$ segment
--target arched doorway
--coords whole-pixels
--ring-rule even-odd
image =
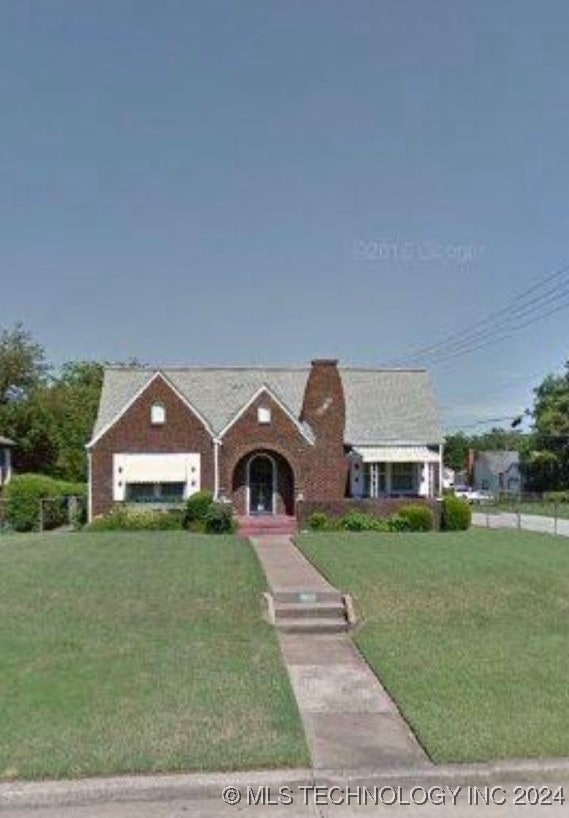
[[[276,451],[268,449],[256,449],[241,457],[233,469],[231,498],[237,515],[294,515],[294,487],[295,483],[293,469],[285,457]]]
[[[275,514],[276,486],[276,465],[272,457],[264,453],[254,455],[248,460],[247,475],[247,513],[255,515]]]

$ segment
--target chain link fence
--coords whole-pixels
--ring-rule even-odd
[[[569,535],[569,493],[557,492],[551,494],[523,493],[514,493],[502,492],[496,497],[475,505],[473,511],[475,524],[484,526],[488,528],[513,528],[557,534]]]

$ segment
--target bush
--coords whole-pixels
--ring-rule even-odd
[[[466,530],[470,527],[472,514],[469,504],[464,500],[455,496],[444,496],[442,503],[442,523],[441,528],[446,531],[457,531]]]
[[[384,532],[389,531],[389,525],[387,520],[375,517],[356,510],[351,510],[339,520],[339,528],[344,530],[357,532],[368,531]]]
[[[399,508],[398,516],[408,520],[409,524],[409,530],[416,532],[425,532],[432,531],[434,527],[434,515],[431,509],[425,505],[414,504],[405,506]]]
[[[236,526],[233,517],[233,512],[231,504],[227,503],[219,503],[215,502],[210,504],[205,516],[204,522],[204,526],[206,533],[217,534],[234,533]]]
[[[351,510],[344,515],[339,522],[340,528],[349,531],[355,531],[357,532],[374,530],[374,519],[365,513],[355,510]]]
[[[557,491],[550,491],[544,492],[543,497],[544,502],[558,503],[569,503],[569,491],[559,490]]]
[[[182,521],[183,527],[193,530],[205,530],[206,517],[214,502],[211,492],[205,490],[201,490],[191,495],[186,502]]]
[[[325,513],[321,512],[315,512],[309,516],[307,520],[307,524],[309,529],[315,531],[320,531],[332,528],[331,527],[331,523],[328,517]]]
[[[387,530],[391,532],[405,532],[411,530],[411,524],[410,520],[406,517],[399,514],[395,514],[390,517],[387,522]]]
[[[171,530],[182,530],[182,515],[176,511],[134,509],[116,505],[106,516],[96,518],[86,527],[90,531],[110,531],[123,530],[128,531]]]
[[[85,506],[86,488],[84,484],[70,483],[39,474],[23,474],[14,476],[6,488],[4,495],[6,501],[6,521],[15,531],[26,532],[42,529],[49,530],[67,524],[69,517],[67,497],[74,495],[82,498],[81,507],[84,511]],[[40,503],[43,499],[41,506],[41,522],[40,519]]]

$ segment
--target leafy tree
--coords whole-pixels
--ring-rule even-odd
[[[44,348],[33,340],[30,332],[26,330],[22,324],[18,323],[11,329],[4,329],[0,334],[0,407],[14,400],[23,399],[30,396],[39,386],[45,382],[49,368],[46,363]]]
[[[534,391],[534,404],[532,412],[533,422],[533,446],[524,459],[524,469],[528,483],[533,490],[547,490],[569,487],[569,360],[565,365],[565,371],[559,375],[549,374]]]
[[[0,408],[0,426],[2,433],[13,439],[17,444],[14,451],[14,468],[20,472],[40,472],[46,474],[55,474],[59,448],[57,429],[52,415],[39,393],[35,393],[32,397],[11,402]]]
[[[516,431],[511,429],[494,427],[490,431],[482,433],[472,437],[471,442],[471,448],[480,451],[520,451],[524,449],[528,437],[520,431]]]
[[[445,439],[443,454],[444,465],[456,471],[463,471],[467,466],[468,452],[471,447],[471,439],[463,432],[447,435]]]
[[[103,376],[104,365],[98,362],[88,361],[72,361],[64,364],[58,376],[42,393],[44,403],[50,413],[55,430],[58,452],[53,473],[67,480],[77,481],[86,479],[87,465],[85,446],[89,439],[95,422]]]

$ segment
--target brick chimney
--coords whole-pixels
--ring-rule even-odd
[[[311,362],[311,368],[306,385],[300,420],[308,423],[315,436],[315,442],[311,472],[312,494],[319,499],[342,499],[345,492],[347,466],[344,451],[344,437],[346,413],[344,390],[336,359],[316,359]]]

